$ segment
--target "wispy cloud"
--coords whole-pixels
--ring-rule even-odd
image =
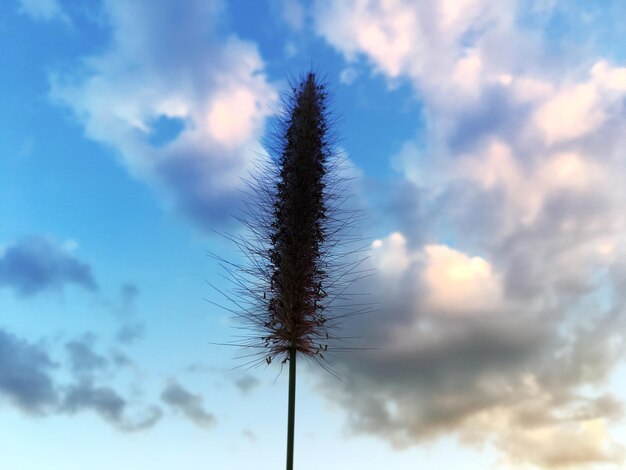
[[[120,394],[110,387],[106,386],[95,386],[91,381],[86,379],[79,382],[67,388],[60,406],[60,411],[67,413],[74,413],[82,411],[93,411],[120,430],[127,432],[140,431],[152,427],[160,420],[162,413],[160,409],[154,406],[149,408],[137,416],[131,418],[127,415],[128,403]]]
[[[166,386],[161,395],[162,400],[176,410],[182,413],[187,418],[200,427],[209,428],[215,425],[216,421],[215,416],[204,409],[203,402],[203,398],[199,395],[193,394],[182,386],[177,381],[172,381]]]
[[[153,426],[161,419],[160,407],[154,406],[142,407],[138,404],[131,402],[112,386],[102,386],[95,382],[102,379],[102,373],[107,372],[109,380],[117,375],[112,366],[119,368],[127,365],[128,358],[124,364],[117,360],[110,361],[95,351],[92,344],[95,339],[92,335],[87,335],[67,341],[65,347],[70,362],[53,360],[48,350],[44,346],[30,342],[0,329],[0,402],[12,405],[26,413],[42,417],[58,414],[75,414],[81,412],[94,412],[117,429],[126,432],[139,431]],[[71,379],[67,384],[60,378],[58,372],[68,371]]]

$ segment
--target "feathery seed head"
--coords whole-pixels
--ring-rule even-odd
[[[283,99],[283,108],[276,121],[270,141],[265,144],[270,157],[260,162],[248,181],[247,199],[244,211],[236,218],[248,229],[245,234],[228,236],[238,247],[246,261],[236,265],[214,255],[222,263],[235,287],[231,294],[223,293],[234,306],[231,310],[242,322],[242,329],[247,332],[236,343],[247,352],[241,356],[250,359],[247,365],[269,364],[276,358],[287,361],[292,351],[310,358],[328,370],[323,361],[327,351],[351,349],[337,343],[345,340],[336,333],[344,317],[366,312],[368,307],[350,304],[346,289],[364,274],[358,269],[362,261],[362,239],[352,233],[360,221],[361,212],[342,207],[349,197],[348,179],[342,176],[342,160],[335,148],[334,123],[328,110],[328,94],[325,85],[312,73],[308,73]]]
[[[271,355],[276,355],[294,348],[299,352],[310,355],[315,354],[319,348],[315,340],[325,335],[324,299],[326,295],[324,288],[327,274],[322,265],[321,250],[326,237],[326,209],[324,177],[326,173],[327,156],[325,107],[326,93],[323,86],[317,83],[313,74],[309,73],[305,81],[294,90],[295,97],[284,139],[284,147],[279,159],[280,172],[276,187],[269,255],[269,266],[271,274],[270,295],[267,307],[268,321],[268,338],[271,346]]]

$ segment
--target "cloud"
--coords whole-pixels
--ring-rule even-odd
[[[92,334],[88,333],[65,343],[65,348],[69,358],[69,365],[73,378],[73,383],[65,386],[58,386],[60,394],[57,412],[73,414],[80,412],[92,411],[118,429],[124,432],[133,432],[147,429],[155,425],[162,418],[162,412],[158,406],[146,406],[143,410],[133,411],[137,406],[132,404],[116,390],[110,386],[96,385],[95,380],[100,372],[108,372],[108,381],[117,376],[119,369],[132,365],[132,360],[120,351],[114,351],[109,360],[94,350],[94,344],[97,338]]]
[[[483,57],[470,43],[484,30],[502,36],[510,32],[503,29],[511,22],[514,9],[511,1],[495,3],[484,0],[447,1],[441,2],[430,1],[414,2],[395,0],[384,2],[362,1],[335,2],[331,0],[317,0],[314,7],[317,32],[352,62],[364,57],[380,72],[392,78],[405,76],[431,87],[456,85],[457,91],[455,95],[472,93],[477,86],[475,82],[484,71]]]
[[[245,429],[242,431],[242,435],[251,441],[256,441],[257,439],[256,435],[250,430],[249,429]]]
[[[250,375],[245,375],[235,380],[235,384],[239,389],[243,393],[247,393],[259,385],[260,383],[258,379]]]
[[[124,321],[128,321],[135,312],[137,298],[140,294],[140,289],[133,282],[126,282],[120,286],[118,294],[116,298],[111,300],[105,300],[104,304],[110,308],[113,314],[117,316]]]
[[[115,335],[115,339],[119,342],[123,344],[130,344],[138,339],[142,337],[145,331],[145,325],[141,323],[130,323],[121,326]]]
[[[345,405],[353,431],[379,435],[398,446],[412,445],[453,432],[469,443],[493,441],[507,465],[530,464],[542,468],[585,467],[603,463],[619,465],[624,459],[624,447],[613,438],[610,426],[622,416],[622,403],[605,389],[606,380],[624,355],[626,237],[625,191],[626,161],[625,68],[589,51],[546,44],[545,17],[561,14],[556,3],[472,0],[460,2],[360,1],[333,2],[318,0],[314,8],[317,32],[343,55],[350,66],[364,61],[393,86],[401,81],[411,84],[423,105],[427,133],[422,141],[408,140],[391,160],[401,179],[390,190],[398,230],[374,242],[372,264],[379,278],[358,290],[374,293],[381,313],[365,316],[349,326],[375,348],[377,353],[337,354],[334,363],[345,384],[328,384],[329,396]],[[567,28],[559,33],[576,35],[576,28]]]
[[[160,420],[162,413],[158,407],[150,407],[135,417],[131,418],[127,417],[128,402],[111,388],[106,386],[94,386],[90,380],[83,380],[78,383],[69,387],[66,391],[59,411],[72,414],[81,411],[93,411],[118,429],[127,432],[133,432],[142,430],[152,427]]]
[[[58,19],[67,22],[69,19],[63,10],[58,0],[20,0],[20,11],[36,20],[41,20],[48,21]]]
[[[92,411],[121,431],[130,432],[146,429],[156,424],[162,415],[160,409],[153,405],[133,413],[134,406],[111,386],[100,386],[94,383],[95,372],[102,371],[108,365],[108,361],[93,351],[91,344],[94,338],[88,335],[67,342],[65,346],[70,359],[69,364],[53,361],[48,351],[42,346],[30,342],[0,329],[0,403],[7,403],[31,415],[43,417],[59,414],[75,414],[81,412]],[[72,383],[64,385],[55,373],[63,370],[67,366],[72,376]],[[126,365],[115,361],[118,367]]]
[[[255,45],[231,35],[220,35],[219,17],[223,6],[221,2],[195,0],[181,4],[173,0],[160,2],[107,0],[104,4],[111,32],[111,41],[104,52],[85,58],[70,70],[53,76],[51,94],[56,102],[71,109],[87,136],[111,148],[121,156],[124,165],[133,176],[154,186],[165,198],[168,205],[173,205],[202,227],[212,227],[228,218],[240,198],[241,177],[246,175],[260,147],[258,141],[277,94],[263,73],[264,65]]]
[[[354,68],[349,67],[342,70],[339,77],[341,83],[348,85],[350,85],[358,78],[359,72]]]
[[[470,257],[463,253],[444,245],[428,245],[423,248],[427,258],[424,276],[428,295],[425,301],[429,310],[453,313],[460,312],[464,313],[478,312],[482,313],[499,309],[502,296],[502,287],[498,278],[493,274],[491,265],[479,256]]]
[[[64,344],[70,360],[70,367],[75,375],[91,377],[93,372],[105,369],[107,366],[107,360],[102,356],[93,351],[92,345],[95,340],[94,335],[86,334],[82,338],[70,341]]]
[[[563,84],[556,93],[543,102],[535,112],[534,119],[536,124],[547,143],[552,144],[586,136],[601,127],[611,115],[621,108],[621,100],[626,94],[626,67],[614,67],[605,61],[599,61],[590,69],[590,78],[582,83],[568,84]]]
[[[134,361],[127,356],[124,352],[118,350],[114,350],[111,355],[111,360],[117,368],[132,367],[135,365]]]
[[[281,0],[281,9],[282,17],[287,24],[293,29],[297,31],[301,31],[305,25],[306,15],[306,11],[300,0]]]
[[[340,402],[347,409],[350,428],[353,432],[374,434],[390,441],[394,446],[403,447],[430,440],[447,433],[457,433],[464,443],[495,442],[508,463],[530,462],[543,468],[620,461],[624,454],[622,446],[612,439],[609,425],[622,416],[622,403],[601,389],[616,362],[623,354],[623,319],[610,312],[587,313],[583,327],[576,321],[581,312],[568,309],[569,298],[563,298],[548,307],[532,302],[498,296],[494,304],[473,303],[473,292],[463,303],[462,298],[469,293],[466,282],[485,276],[488,261],[440,246],[434,261],[428,246],[406,251],[409,262],[399,276],[392,277],[379,273],[379,279],[367,287],[380,304],[378,312],[361,318],[349,326],[352,334],[364,339],[357,345],[375,347],[374,351],[335,354],[332,358],[336,372],[344,382],[326,381],[324,389],[331,398]],[[385,263],[385,250],[401,239],[398,233],[376,244],[373,259],[378,263]],[[446,281],[450,298],[439,299],[439,277],[435,282],[427,275],[433,262],[440,263],[437,271]],[[578,326],[567,328],[565,317]],[[583,386],[590,387],[591,393],[584,391]]]
[[[199,395],[195,395],[191,393],[176,382],[172,380],[163,391],[161,395],[161,399],[176,410],[182,413],[187,418],[200,427],[209,428],[215,425],[216,419],[212,414],[207,412],[203,406],[203,398]]]
[[[50,375],[52,370],[57,366],[42,347],[28,342],[0,329],[0,398],[6,399],[23,411],[33,414],[43,414],[56,403],[57,397],[53,381]]]
[[[97,291],[97,285],[90,266],[76,258],[73,254],[72,244],[61,244],[47,237],[36,236],[21,239],[7,246],[0,254],[0,286],[10,287],[20,296],[29,297],[51,289],[61,290],[67,284],[74,284],[88,291]]]
[[[131,283],[126,283],[121,286],[120,292],[121,302],[120,311],[125,313],[129,312],[133,309],[135,300],[140,292],[139,288],[135,284]]]

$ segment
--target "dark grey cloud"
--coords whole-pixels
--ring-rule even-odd
[[[35,344],[28,342],[0,329],[0,397],[8,400],[23,411],[36,414],[43,414],[56,403],[57,397],[51,374],[56,366],[45,349]]]
[[[178,383],[173,381],[166,386],[161,395],[162,400],[176,410],[182,413],[187,418],[200,427],[208,428],[213,426],[217,423],[215,416],[204,409],[203,403],[203,399],[200,395],[192,394]]]
[[[133,364],[131,359],[122,351],[118,350],[114,351],[109,358],[95,351],[96,336],[90,333],[86,333],[80,337],[67,342],[65,348],[69,358],[69,365],[74,377],[74,384],[62,388],[62,396],[59,403],[58,412],[74,414],[80,412],[92,411],[121,431],[130,432],[139,431],[152,427],[161,419],[162,413],[158,406],[148,406],[141,409],[136,405],[131,404],[122,394],[110,386],[104,386],[96,384],[96,378],[102,378],[102,373],[107,372],[107,381],[116,376],[120,370]]]
[[[8,404],[16,407],[26,413],[42,417],[58,414],[73,414],[92,411],[121,431],[138,431],[155,425],[161,417],[161,409],[155,406],[142,407],[131,402],[111,386],[102,386],[95,383],[94,378],[97,372],[103,371],[110,362],[94,351],[91,343],[95,340],[91,334],[67,342],[64,347],[70,359],[67,365],[74,378],[69,385],[62,383],[55,373],[61,370],[64,364],[53,361],[48,351],[43,347],[18,337],[0,329],[0,404]],[[120,357],[112,362],[119,368],[127,365],[120,362],[127,357]]]
[[[84,411],[92,411],[120,430],[128,432],[140,431],[154,426],[160,419],[162,414],[158,407],[150,407],[132,417],[128,416],[129,403],[113,389],[107,386],[96,386],[89,380],[84,380],[66,389],[59,411],[71,414]]]
[[[35,295],[43,291],[53,289],[58,290],[69,284],[73,284],[89,291],[94,291],[98,288],[90,266],[76,258],[70,251],[60,244],[46,237],[35,236],[24,238],[7,246],[0,256],[0,286],[10,287],[19,295],[26,297]]]

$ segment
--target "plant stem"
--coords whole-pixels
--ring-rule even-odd
[[[287,447],[287,459],[286,470],[293,470],[294,444],[295,405],[296,379],[296,347],[291,347],[289,355],[289,387],[288,410],[288,424]]]

